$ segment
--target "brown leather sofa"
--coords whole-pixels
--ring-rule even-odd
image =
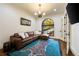
[[[16,49],[19,49],[32,42],[36,40],[37,38],[37,36],[34,36],[34,32],[27,32],[29,36],[30,37],[22,38],[18,33],[14,33],[14,35],[10,36],[10,42],[12,43],[12,47]]]

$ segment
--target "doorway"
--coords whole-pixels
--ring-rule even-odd
[[[47,18],[43,20],[42,25],[42,34],[49,34],[50,36],[54,36],[54,21],[52,19],[48,18]]]

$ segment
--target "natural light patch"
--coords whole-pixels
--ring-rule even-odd
[[[45,20],[43,24],[44,25],[53,25],[54,23],[54,21],[53,20],[48,18],[48,19]]]
[[[44,20],[43,23],[43,30],[48,30],[52,28],[53,28],[54,24],[54,21],[52,19],[48,18]]]

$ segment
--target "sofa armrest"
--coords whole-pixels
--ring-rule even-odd
[[[12,36],[10,36],[10,42],[14,43],[16,41],[21,41],[23,39]]]
[[[12,36],[10,36],[10,42],[11,42],[13,47],[16,48],[18,48],[22,43],[22,39],[18,37],[19,38]]]
[[[15,39],[14,45],[15,43],[15,48],[18,49],[20,49],[23,43],[21,39],[17,39],[16,41]]]

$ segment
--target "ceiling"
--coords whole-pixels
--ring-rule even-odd
[[[32,3],[16,3],[14,4],[10,4],[12,5],[22,9],[29,13],[30,15],[35,16],[34,13],[35,12],[40,10],[41,11],[46,12],[46,15],[45,16],[53,15],[64,14],[66,6],[66,3],[45,3],[41,4],[41,5],[40,9],[38,5],[40,4]],[[56,11],[53,10],[56,9]]]

